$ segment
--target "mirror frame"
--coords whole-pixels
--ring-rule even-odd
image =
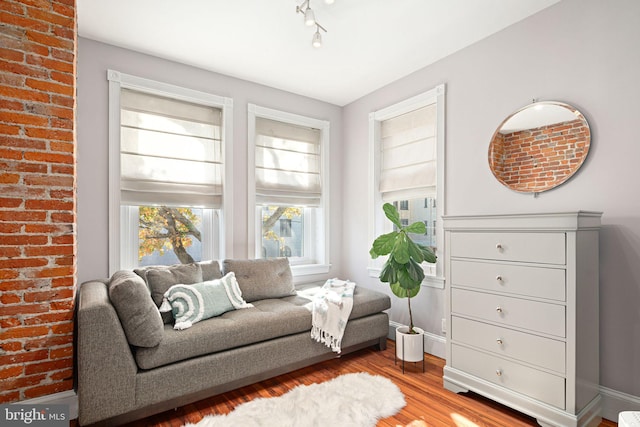
[[[564,183],[574,175],[586,160],[591,142],[591,132],[587,121],[581,112],[571,105],[555,101],[534,102],[509,115],[498,127],[490,140],[488,155],[489,166],[496,179],[511,190],[518,192],[535,194],[552,189]],[[504,133],[505,125],[519,121],[542,120],[543,112],[548,113],[553,110],[556,118],[552,120],[543,120],[534,125],[522,127],[518,124],[514,129]],[[504,135],[508,135],[510,148],[508,153],[505,148]]]

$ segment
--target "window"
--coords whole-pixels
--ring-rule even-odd
[[[231,105],[230,100],[111,71],[108,75],[110,83],[110,122],[109,126],[110,158],[110,271],[146,265],[184,263],[224,257],[225,248],[223,237],[226,224],[223,203],[225,188],[225,129],[231,121],[224,118]]]
[[[295,276],[328,272],[328,228],[326,212],[328,212],[328,179],[327,166],[329,126],[327,122],[249,104],[249,206],[256,206],[249,214],[249,225],[256,232],[251,237],[249,258],[288,257]]]
[[[426,234],[412,236],[417,242],[432,247],[438,257],[436,265],[424,263],[426,285],[440,288],[444,287],[442,264],[443,259],[442,248],[443,233],[440,219],[444,213],[444,102],[445,86],[441,85],[425,93],[373,113],[369,115],[370,133],[370,172],[371,176],[370,201],[370,239],[372,243],[376,236],[391,230],[391,226],[384,216],[381,205],[387,201],[399,207],[402,225],[422,221],[427,227]],[[378,277],[384,260],[370,260],[369,272],[371,276]]]

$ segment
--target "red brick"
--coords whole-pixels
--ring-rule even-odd
[[[73,129],[74,125],[74,121],[71,119],[63,119],[52,117],[50,117],[50,125],[52,128],[63,129]]]
[[[59,14],[75,18],[76,14],[75,13],[75,9],[71,6],[75,5],[72,3],[68,5],[59,4],[54,2],[52,5],[54,11]]]
[[[23,88],[3,87],[3,96],[8,98],[12,98],[24,100],[28,100],[42,102],[49,102],[51,96],[47,93],[31,90],[27,88]],[[0,70],[7,68],[1,64],[3,64],[0,60]],[[29,67],[19,66],[23,69],[27,69]],[[25,71],[23,70],[16,70],[16,72],[21,71]],[[21,72],[20,72],[20,74],[26,74]]]
[[[58,200],[25,200],[25,208],[29,210],[56,210],[65,211],[72,210],[74,206],[73,202],[69,202]]]
[[[23,137],[0,136],[0,143],[6,147],[11,147],[31,149],[40,150],[47,150],[46,141],[39,141],[30,139]],[[21,163],[16,163],[14,162],[16,170],[20,170],[20,167],[24,167],[25,164]],[[21,152],[17,152],[20,154],[20,159],[22,159],[22,155]],[[26,163],[28,165],[32,165],[34,164]],[[46,166],[44,171],[46,173]]]
[[[73,176],[65,176],[39,175],[33,175],[29,176],[25,176],[23,179],[24,183],[28,185],[44,186],[51,187],[73,187],[74,183]]]
[[[17,401],[18,400],[20,396],[19,391],[10,391],[5,393],[5,392],[0,391],[0,404],[8,403]]]
[[[75,256],[71,255],[67,256],[56,257],[55,261],[55,265],[64,266],[73,266],[76,260]]]
[[[75,236],[70,234],[69,235],[55,236],[52,237],[52,244],[61,245],[71,245],[73,244],[75,240]]]
[[[20,128],[19,126],[9,125],[2,123],[0,123],[0,134],[16,135],[19,134]]]
[[[74,303],[73,299],[68,299],[70,300],[62,301],[55,301],[50,303],[51,310],[72,310],[74,305]]]
[[[29,375],[42,373],[68,368],[72,366],[73,362],[72,358],[67,358],[65,359],[61,359],[27,364],[25,367],[25,375]]]
[[[65,233],[72,233],[74,228],[72,224],[40,224],[26,223],[25,226],[25,232],[28,233],[56,234]],[[46,252],[46,248],[26,248],[30,251],[24,252],[30,256],[39,255],[39,251]]]
[[[75,144],[71,142],[62,142],[52,141],[50,144],[50,148],[52,152],[74,153],[75,149]],[[75,163],[75,158],[74,161]]]
[[[0,109],[7,110],[23,111],[24,110],[24,106],[23,102],[19,101],[6,100],[2,100],[1,102],[0,100]],[[2,49],[0,49],[0,56],[1,58]]]
[[[0,294],[0,303],[7,305],[9,304],[13,304],[20,303],[22,300],[20,296],[16,294],[12,293],[3,293],[5,294]]]
[[[35,338],[26,340],[24,347],[26,351],[31,351],[37,349],[47,349],[60,346],[72,344],[73,342],[73,335],[58,335],[56,336],[49,336],[41,338]]]
[[[73,370],[71,367],[70,369],[66,369],[50,373],[48,377],[52,380],[65,380],[73,378]]]
[[[7,61],[22,62],[24,61],[25,56],[23,52],[17,50],[2,48],[0,48],[0,57]],[[0,19],[1,21],[3,15],[1,12],[0,15]]]
[[[0,173],[0,184],[17,184],[20,180],[20,175],[18,174],[4,173]]]
[[[0,353],[7,352],[15,352],[19,351],[23,349],[23,344],[19,341],[10,341],[6,342],[0,343],[0,349],[1,349]]]
[[[54,94],[52,94],[51,97],[51,104],[62,107],[73,108],[75,107],[75,101],[73,97],[69,96],[62,96]]]
[[[53,212],[55,213],[51,213],[51,221],[57,223],[75,223],[75,214],[73,213],[68,213]],[[56,243],[60,243],[62,242],[58,242]]]
[[[71,165],[53,164],[51,166],[51,173],[53,174],[66,175],[70,175],[75,176],[75,163]]]
[[[73,269],[68,267],[55,267],[53,268],[48,268],[37,270],[25,271],[25,277],[35,278],[56,277],[62,277],[67,276],[73,274]]]
[[[49,281],[45,279],[41,280],[8,280],[0,281],[0,291],[15,291],[19,290],[41,288],[49,285]]]
[[[62,322],[64,323],[59,323],[51,326],[51,330],[52,334],[57,335],[67,335],[71,334],[74,330],[74,323],[72,322]]]
[[[23,296],[25,302],[41,302],[58,300],[73,297],[73,290],[69,289],[61,288],[62,289],[43,291],[29,292],[25,292]]]
[[[49,256],[62,255],[73,254],[74,247],[71,245],[46,245],[48,246],[34,247],[28,247],[24,248],[24,255],[29,257],[38,256]]]
[[[48,243],[48,236],[26,235],[21,235],[15,236],[11,235],[9,236],[3,236],[3,244],[8,246],[13,245],[43,245]]]
[[[3,368],[5,369],[0,369],[0,380],[3,380],[9,378],[17,377],[23,374],[24,370],[23,371],[23,366],[11,366],[13,367]]]
[[[4,329],[19,326],[23,325],[20,319],[13,317],[10,318],[5,318],[0,320],[0,327]],[[5,351],[7,351],[6,348]]]
[[[11,279],[15,278],[19,276],[19,272],[14,270],[0,270],[0,279]],[[2,282],[0,282],[0,287],[2,284]],[[1,306],[0,308],[0,314],[1,312]]]
[[[66,85],[50,82],[52,81],[39,80],[31,78],[26,78],[25,85],[30,88],[43,91],[52,93],[56,93],[69,96],[73,96],[74,90],[73,86]]]
[[[0,332],[0,340],[4,340],[22,338],[33,338],[45,336],[49,333],[48,327],[41,325],[31,326],[17,327],[1,331]]]
[[[47,214],[45,211],[36,212],[20,211],[10,211],[0,210],[0,221],[14,221],[18,222],[33,221],[42,221],[46,220]],[[3,240],[2,244],[6,244]],[[17,244],[23,244],[22,242]]]
[[[71,277],[53,278],[51,281],[51,286],[54,287],[74,287],[75,285],[75,279],[72,275]]]
[[[42,382],[46,378],[46,374],[35,374],[37,375],[19,377],[19,378],[8,379],[0,382],[0,389],[15,389],[27,387],[36,385]]]
[[[72,142],[74,139],[74,135],[72,131],[62,130],[54,130],[46,128],[25,127],[25,132],[27,136],[34,138],[63,141],[68,141]],[[73,163],[74,159],[73,157],[64,155],[59,155],[48,153],[39,153],[35,152],[33,153],[27,152],[24,159],[31,160],[64,163]]]
[[[0,316],[6,316],[21,315],[33,313],[43,313],[49,311],[49,304],[24,304],[17,306],[0,306]]]
[[[73,379],[68,380],[54,383],[46,385],[42,385],[29,388],[24,391],[24,396],[29,399],[70,390],[73,388]]]
[[[0,159],[9,159],[18,160],[22,159],[22,153],[21,151],[6,149],[0,149]]]
[[[0,260],[0,268],[13,268],[18,269],[28,267],[40,267],[48,265],[48,260],[41,258],[14,258],[12,259]]]
[[[21,248],[17,247],[0,247],[0,257],[15,257],[20,256],[21,252]],[[4,224],[4,227],[10,228],[11,226],[15,226],[19,228],[21,228],[21,224]],[[4,229],[0,226],[0,232],[4,233],[9,232]]]
[[[19,207],[23,204],[23,199],[13,198],[4,198],[0,197],[0,207],[5,208],[14,207]]]
[[[48,24],[36,19],[32,19],[17,15],[4,12],[0,12],[0,22],[7,23],[16,26],[38,31],[48,31],[49,26]]]
[[[25,325],[31,325],[44,324],[55,323],[65,321],[69,321],[73,319],[73,312],[51,312],[44,314],[39,314],[32,317],[23,316]]]
[[[14,123],[27,125],[42,126],[48,126],[48,118],[35,115],[31,114],[14,112],[3,112],[3,120]]]
[[[69,199],[73,198],[74,194],[75,194],[73,190],[69,189],[51,189],[49,192],[49,196],[53,199]]]
[[[27,8],[27,14],[38,21],[45,22],[58,25],[63,27],[72,28],[74,27],[74,19],[67,16],[60,15],[56,13],[52,13],[49,9],[45,10],[38,8]]]

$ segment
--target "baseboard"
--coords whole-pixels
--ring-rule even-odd
[[[625,411],[640,411],[640,397],[635,396],[600,386],[600,391],[602,399],[601,416],[609,420],[617,422],[619,413]]]
[[[25,405],[68,405],[69,411],[69,419],[78,419],[78,400],[76,392],[72,390],[52,394],[26,400],[15,402],[16,404]]]
[[[442,358],[446,358],[446,338],[429,332],[424,332],[425,348],[425,352],[438,357]],[[396,328],[404,325],[390,320],[389,325],[389,329],[388,338],[394,340],[395,340],[395,332]]]

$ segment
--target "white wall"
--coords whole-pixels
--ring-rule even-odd
[[[331,269],[328,275],[320,276],[306,276],[304,280],[320,280],[340,275],[341,264],[342,202],[341,107],[275,89],[105,44],[80,37],[78,56],[78,276],[79,282],[108,276],[108,92],[107,69],[113,69],[125,73],[227,97],[233,98],[233,140],[228,142],[233,143],[233,254],[226,257],[246,258],[248,253],[247,238],[247,105],[249,103],[324,120],[329,120],[331,124],[330,172]]]
[[[486,39],[356,101],[344,108],[344,235],[342,243],[346,276],[362,285],[386,291],[386,287],[368,277],[366,269],[370,245],[366,223],[358,213],[367,205],[367,175],[359,168],[350,168],[367,156],[367,117],[369,113],[430,89],[441,83],[446,83],[446,215],[593,210],[604,212],[600,243],[601,335],[601,382],[603,386],[640,397],[640,188],[640,140],[637,128],[640,112],[640,2],[633,0],[564,0],[559,3]],[[587,159],[579,172],[562,186],[535,197],[514,192],[501,185],[490,172],[487,160],[489,139],[506,115],[531,102],[532,98],[540,100],[558,100],[572,104],[585,114],[592,131],[592,145]],[[443,291],[424,288],[413,303],[415,323],[429,331],[440,335],[440,320],[443,316]],[[391,320],[406,322],[406,300],[396,301]]]

